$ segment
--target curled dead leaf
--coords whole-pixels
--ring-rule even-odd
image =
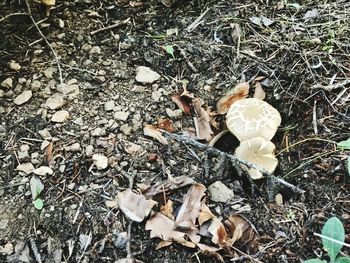
[[[161,143],[165,145],[169,144],[167,140],[158,129],[151,125],[146,125],[143,130],[145,136],[149,136],[155,139]]]
[[[185,176],[178,176],[176,177],[170,177],[165,181],[159,182],[149,188],[145,194],[146,197],[153,197],[153,196],[163,192],[166,192],[181,188],[185,186],[193,184],[194,180],[192,178]]]
[[[216,217],[210,210],[206,204],[205,205],[205,201],[203,198],[203,202],[202,200],[200,210],[198,218],[198,222],[200,226],[205,222]]]
[[[148,216],[153,206],[157,204],[157,202],[152,200],[148,200],[145,196],[134,193],[131,189],[127,189],[123,191],[118,193],[117,198],[120,210],[129,218],[134,221],[139,222],[143,222],[144,218]]]
[[[220,246],[221,247],[223,247],[227,245],[228,236],[227,233],[223,224],[217,217],[213,218],[210,225],[208,229],[208,232],[212,234],[212,239],[211,239],[213,243]]]
[[[190,100],[180,96],[181,95],[175,95],[171,97],[171,99],[178,107],[180,109],[187,115],[190,115],[191,111],[190,112],[191,107],[191,105],[190,107],[191,102]]]
[[[173,202],[169,199],[165,205],[160,208],[161,213],[165,215],[171,219],[174,220],[173,209]]]
[[[184,201],[180,208],[180,209],[176,217],[176,226],[182,229],[196,229],[195,222],[196,224],[196,219],[198,218],[200,209],[201,207],[201,200],[204,195],[206,188],[204,185],[198,183],[194,183],[187,193],[184,199]]]
[[[258,243],[257,239],[259,238],[259,234],[255,228],[247,219],[240,215],[233,215],[228,218],[228,219],[224,221],[227,231],[229,237],[228,244],[232,245],[237,242],[242,243],[240,244],[248,245],[250,249],[255,250],[258,248]]]
[[[158,118],[157,123],[157,127],[160,129],[170,132],[174,132],[174,127],[173,129],[171,120],[167,119]]]
[[[244,99],[248,96],[249,90],[249,83],[247,82],[243,82],[238,84],[232,89],[223,96],[217,103],[217,110],[219,114],[226,114],[231,105],[235,102],[239,100]]]
[[[208,143],[212,138],[212,136],[213,132],[211,128],[210,123],[211,122],[209,114],[207,110],[206,110],[202,107],[203,103],[203,100],[197,98],[193,100],[193,103],[196,114],[196,117],[194,117],[194,122],[196,131],[196,135],[199,140],[206,140]]]

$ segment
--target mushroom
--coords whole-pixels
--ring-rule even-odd
[[[45,4],[46,12],[46,16],[49,16],[50,12],[50,10],[55,4],[55,0],[41,0],[41,2],[44,6]]]
[[[228,111],[226,118],[226,124],[228,129],[241,141],[246,140],[251,138],[260,137],[270,140],[276,134],[277,128],[281,122],[281,117],[279,113],[276,109],[266,102],[256,98],[249,98],[241,100],[234,102]]]
[[[271,142],[265,139],[260,137],[255,137],[257,138],[253,138],[246,140],[242,141],[235,151],[235,155],[239,158],[243,160],[249,161],[257,166],[262,168],[271,173],[274,171],[277,166],[278,162],[274,155],[275,145]],[[243,168],[247,170],[250,175],[252,179],[258,179],[263,177],[262,173],[253,168],[248,169],[246,165],[242,165]]]

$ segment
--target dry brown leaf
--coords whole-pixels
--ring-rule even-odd
[[[264,100],[266,96],[266,94],[261,85],[260,82],[256,82],[255,85],[255,91],[253,97],[254,98],[255,98],[259,99]]]
[[[181,188],[183,187],[194,183],[194,181],[192,178],[185,176],[178,176],[176,177],[170,177],[165,181],[164,181],[157,183],[149,188],[145,194],[146,197],[153,197],[153,196],[163,192],[164,191],[166,192]]]
[[[201,205],[201,200],[204,195],[206,188],[204,185],[198,183],[194,183],[187,193],[184,199],[184,201],[180,208],[180,209],[176,217],[176,226],[182,229],[196,229],[195,222],[198,217]]]
[[[255,228],[247,219],[240,215],[231,215],[224,223],[225,225],[230,239],[228,241],[229,244],[232,245],[236,242],[239,241],[240,243],[248,245],[251,249],[257,249],[258,244],[257,241],[258,237],[259,239],[259,234]]]
[[[180,97],[180,95],[175,95],[171,97],[171,99],[185,114],[189,115],[191,113],[190,109],[191,109],[190,103],[192,102],[187,101],[189,100],[183,97]]]
[[[249,90],[249,83],[247,82],[244,82],[237,84],[234,88],[225,94],[217,103],[217,110],[219,114],[226,114],[231,105],[235,102],[239,100],[244,99],[248,96]]]
[[[145,229],[150,231],[150,238],[156,237],[160,238],[165,241],[172,241],[172,240],[185,246],[193,248],[196,244],[192,242],[185,239],[185,236],[187,236],[194,240],[199,242],[200,237],[195,237],[195,233],[189,232],[188,233],[175,230],[175,222],[166,216],[161,213],[156,212],[147,222]]]
[[[216,257],[219,261],[224,262],[225,262],[223,258],[218,252],[222,248],[219,248],[211,246],[204,244],[199,243],[197,246],[201,251],[203,254],[208,255],[214,257]]]
[[[227,245],[228,236],[224,226],[222,222],[217,218],[213,218],[213,219],[211,222],[211,224],[208,229],[208,232],[212,234],[212,238],[211,241],[215,244],[221,246],[219,247],[223,247]]]
[[[169,241],[161,240],[158,244],[156,248],[156,250],[158,250],[164,247],[170,246],[173,242],[174,241]]]
[[[173,236],[173,234],[175,227],[175,222],[163,214],[158,212],[157,211],[147,222],[145,228],[146,230],[150,230],[150,237],[152,238],[157,237],[162,239],[163,240],[167,241],[171,241]]]
[[[127,189],[123,191],[118,193],[117,198],[119,206],[119,207],[124,214],[133,221],[140,222],[144,220],[144,218],[148,216],[153,206],[157,204],[157,202],[152,200],[147,200],[145,196],[137,194],[135,194],[131,189]]]
[[[160,129],[165,130],[169,132],[174,132],[174,127],[173,129],[171,120],[167,119],[158,118],[157,123],[157,127]]]
[[[143,130],[145,136],[149,136],[155,139],[161,143],[165,145],[169,144],[167,140],[158,129],[151,125],[146,125]]]
[[[134,156],[142,153],[144,149],[143,148],[143,147],[134,143],[127,141],[123,141],[123,147],[126,153],[127,152],[129,154]]]
[[[203,100],[197,98],[193,100],[193,103],[196,114],[196,117],[194,117],[194,122],[196,131],[196,135],[199,140],[206,140],[208,143],[212,138],[212,136],[213,132],[210,125],[210,117],[208,111],[206,110],[202,107],[203,103]]]
[[[44,155],[47,162],[48,163],[50,164],[53,159],[53,144],[51,141],[47,146],[46,148],[45,146],[45,151]]]
[[[169,199],[165,205],[160,207],[160,212],[168,217],[173,220],[174,220],[173,209],[173,202]]]
[[[198,222],[200,226],[205,222],[216,217],[210,210],[205,203],[205,202],[204,198],[203,201],[202,200],[200,210],[198,218]]]

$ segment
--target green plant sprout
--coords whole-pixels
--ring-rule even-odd
[[[340,220],[336,217],[331,217],[333,218],[328,219],[322,229],[322,234],[314,234],[317,236],[321,237],[324,249],[326,250],[330,258],[329,263],[350,263],[350,257],[337,257],[340,251],[343,246],[350,246],[344,242],[345,238],[345,231],[343,225]],[[326,263],[327,261],[314,258],[316,259],[310,259],[303,262],[305,263]]]
[[[350,150],[350,138],[344,141],[340,141],[342,142],[337,143],[337,148],[341,150]],[[350,177],[350,156],[348,156],[347,159],[347,164],[348,174]]]
[[[166,52],[167,53],[171,55],[174,60],[175,58],[173,45],[165,45],[167,46],[162,46],[162,47]]]

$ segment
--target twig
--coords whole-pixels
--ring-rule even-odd
[[[109,26],[95,30],[91,32],[90,31],[90,35],[94,35],[101,32],[115,28],[126,24],[130,21],[130,17],[124,20],[118,21],[115,23]]]
[[[174,139],[185,144],[189,144],[194,146],[208,153],[218,156],[224,156],[231,161],[236,168],[240,164],[244,165],[251,169],[251,168],[256,170],[266,176],[268,181],[272,183],[277,183],[289,188],[296,193],[304,193],[305,191],[296,186],[292,185],[281,178],[279,178],[271,174],[264,169],[258,167],[254,164],[227,153],[219,150],[215,148],[201,143],[192,139],[179,135],[170,133],[166,131],[161,130],[164,136],[170,139]],[[253,182],[250,177],[246,177],[252,182]]]
[[[197,26],[203,22],[202,19],[210,9],[205,10],[196,20],[195,18],[195,21],[190,24],[186,29],[187,32],[192,32]]]
[[[332,90],[340,88],[345,86],[349,84],[350,84],[350,79],[347,79],[343,81],[336,84],[328,85],[324,86],[320,84],[313,85],[311,88],[312,89],[320,89],[318,88],[328,91],[332,91]]]
[[[28,14],[33,24],[36,28],[39,33],[44,40],[48,47],[49,47],[53,54],[58,68],[60,81],[60,84],[63,85],[63,79],[62,72],[59,60],[57,54],[45,36],[42,32],[40,28],[38,26],[31,13],[31,10],[29,5],[28,0],[24,0],[26,1],[27,8],[28,10]]]
[[[131,248],[130,244],[131,234],[132,222],[134,221],[130,221],[128,228],[127,237],[126,252],[127,250],[127,258],[132,258]]]
[[[13,14],[9,14],[1,18],[0,21],[1,22],[9,18],[9,17],[16,16],[21,16],[22,15],[29,16],[29,14],[27,13],[11,13]]]

